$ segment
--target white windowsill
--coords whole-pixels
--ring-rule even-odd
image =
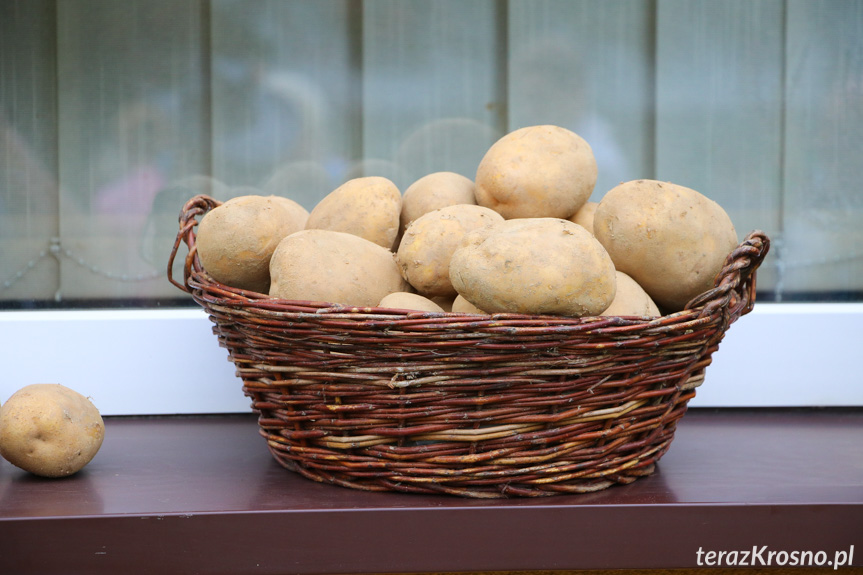
[[[91,397],[103,415],[186,414],[249,412],[249,400],[244,396],[225,349],[219,346],[211,330],[211,323],[202,309],[138,310],[14,311],[0,313],[0,342],[4,367],[0,385],[0,403],[19,388],[31,383],[60,383]],[[863,406],[863,388],[856,377],[857,355],[863,347],[863,304],[788,304],[758,303],[752,313],[740,319],[729,330],[691,406],[708,407]]]

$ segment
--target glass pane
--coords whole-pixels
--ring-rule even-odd
[[[52,0],[17,0],[0,2],[0,301],[14,301],[27,305],[34,300],[53,300],[59,286],[57,261],[50,251],[59,232],[59,212],[57,170],[56,62],[55,7]]]
[[[341,0],[302,2],[267,0],[253,3],[233,0],[217,0],[211,3],[210,57],[212,65],[211,85],[206,89],[211,93],[213,176],[230,187],[229,196],[245,193],[271,193],[289,197],[311,209],[317,201],[343,181],[349,165],[358,159],[360,135],[360,79],[358,75],[360,19],[357,4]]]
[[[371,0],[363,3],[362,91],[363,105],[363,156],[350,175],[383,175],[390,178],[402,191],[415,180],[434,171],[450,171],[472,178],[485,151],[503,132],[505,127],[504,41],[499,4],[493,0],[414,2],[395,0]]]
[[[472,177],[485,150],[503,133],[530,124],[558,124],[580,133],[594,148],[600,172],[592,201],[621,181],[646,177],[672,181],[701,191],[727,208],[740,235],[761,227],[776,243],[758,277],[763,297],[787,300],[863,300],[861,157],[863,150],[863,0],[783,0],[707,2],[691,0],[318,0],[126,0],[0,0],[0,306],[185,305],[189,299],[166,281],[165,267],[183,202],[201,192],[222,200],[245,193],[279,194],[295,199],[308,208],[349,178],[368,175],[388,176],[402,190],[427,172],[448,170]]]
[[[688,0],[660,0],[657,13],[656,134],[656,179],[671,181],[700,191],[723,206],[730,215],[739,235],[761,228],[776,240],[781,229],[783,58],[784,47],[783,28],[783,0],[762,1],[692,2]],[[774,254],[759,270],[759,284],[762,289],[772,289],[776,284]]]
[[[64,257],[60,258],[60,294],[67,299],[104,298],[152,298],[176,296],[165,282],[164,218],[170,218],[175,228],[181,202],[167,202],[159,195],[175,180],[207,171],[206,107],[202,45],[201,3],[193,0],[141,0],[119,3],[102,0],[77,0],[57,3],[58,146],[60,185],[60,239]]]
[[[787,7],[785,110],[782,224],[777,292],[787,297],[821,298],[850,292],[860,299],[863,288],[863,207],[863,71],[863,1],[819,0],[789,0]]]
[[[597,182],[591,200],[598,201],[604,193],[622,181],[653,177],[654,139],[654,18],[653,2],[624,0],[597,2],[590,0],[513,0],[510,4],[509,24],[508,103],[510,128],[542,124],[554,124],[575,131],[590,144],[596,158],[598,170]]]

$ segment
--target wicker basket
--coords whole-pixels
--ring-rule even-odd
[[[684,311],[653,319],[614,317],[573,318],[507,314],[488,316],[345,307],[326,303],[282,300],[222,285],[205,273],[196,254],[195,229],[199,218],[220,203],[206,196],[195,196],[183,207],[178,235],[167,267],[170,281],[193,297],[209,314],[220,344],[228,350],[271,452],[279,464],[312,480],[363,490],[453,494],[468,497],[540,496],[596,491],[650,474],[672,441],[675,429],[729,325],[753,308],[756,271],[769,249],[769,240],[761,231],[752,232],[729,256],[712,289],[693,300]],[[183,284],[170,275],[181,242],[188,245]]]

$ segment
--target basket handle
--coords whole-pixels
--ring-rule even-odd
[[[751,311],[755,303],[756,271],[767,255],[770,245],[769,237],[762,230],[756,230],[749,233],[743,241],[728,255],[722,268],[715,279],[713,288],[697,296],[687,304],[685,309],[703,307],[700,316],[712,314],[721,309],[725,311],[726,321],[731,322]]]
[[[196,258],[197,254],[194,229],[199,223],[198,219],[214,208],[219,206],[222,202],[206,195],[201,194],[193,197],[183,206],[179,215],[179,229],[168,260],[167,273],[169,281],[181,290],[191,293],[188,283],[193,268],[197,271],[201,271],[200,261]],[[180,245],[183,241],[188,247],[188,253],[185,258],[183,283],[179,283],[173,276],[173,267]]]

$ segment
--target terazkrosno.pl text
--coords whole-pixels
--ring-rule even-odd
[[[761,546],[755,545],[751,549],[731,550],[705,550],[700,546],[696,553],[696,562],[698,566],[756,567],[763,566],[799,566],[803,567],[812,566],[832,566],[834,570],[840,567],[852,565],[854,553],[854,545],[850,545],[849,549],[837,550],[831,554],[825,551],[781,550],[769,549],[767,545]]]

